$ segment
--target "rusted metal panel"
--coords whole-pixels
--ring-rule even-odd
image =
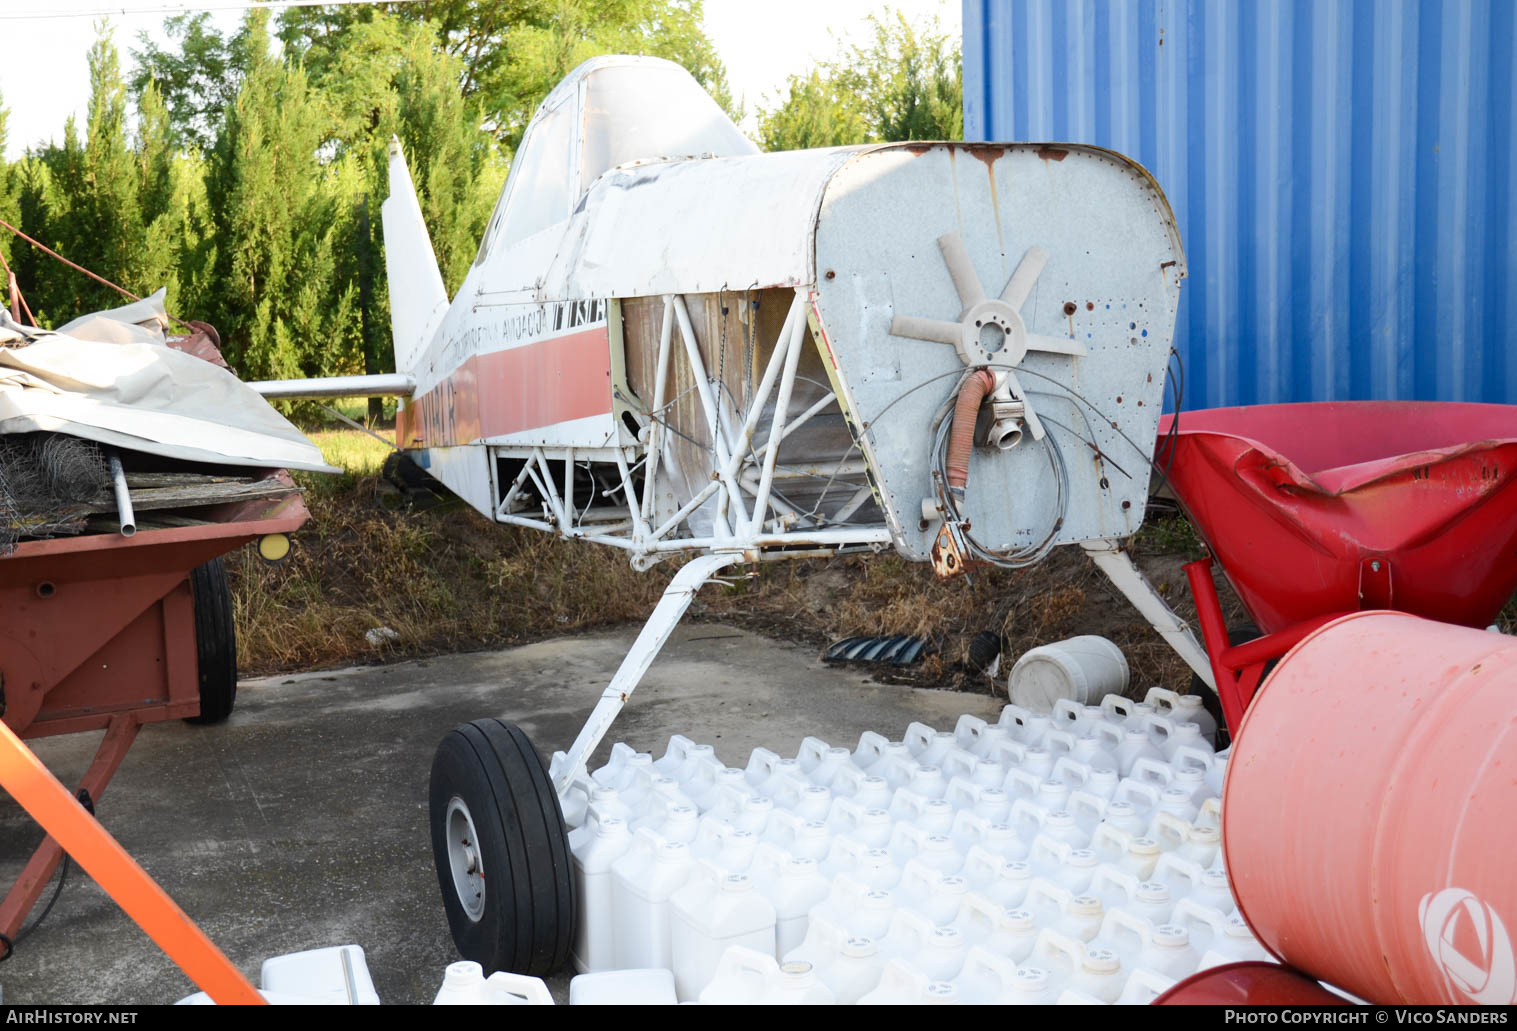
[[[969,139],[1066,140],[1115,148],[1149,168],[1172,201],[1195,277],[1181,303],[1176,343],[1187,368],[1184,408],[1324,400],[1398,399],[1517,402],[1517,204],[1517,5],[1501,0],[963,0],[965,132]]]

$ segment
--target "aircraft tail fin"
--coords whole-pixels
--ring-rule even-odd
[[[389,195],[381,209],[385,245],[396,369],[399,373],[410,373],[431,339],[448,307],[449,301],[413,184],[398,138],[392,137],[389,147]]]

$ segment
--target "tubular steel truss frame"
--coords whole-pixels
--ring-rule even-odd
[[[493,448],[496,455],[525,459],[521,469],[502,494],[493,514],[496,521],[614,546],[631,552],[634,566],[645,569],[673,552],[728,552],[747,562],[858,548],[884,549],[893,539],[883,519],[873,524],[838,526],[871,499],[872,488],[852,484],[851,494],[831,521],[815,513],[800,513],[777,494],[774,483],[792,477],[853,478],[868,472],[866,461],[850,452],[836,462],[812,468],[784,467],[778,461],[780,447],[796,430],[838,401],[831,391],[791,419],[788,412],[803,348],[809,345],[810,290],[798,287],[743,421],[734,434],[720,417],[717,399],[683,296],[666,295],[656,365],[655,390],[646,446]],[[676,350],[675,331],[699,400],[712,458],[711,480],[655,526],[654,495],[658,471],[671,431],[664,416],[671,403],[667,395]],[[614,461],[621,486],[602,495],[620,494],[620,503],[575,506],[574,463],[588,459]],[[688,517],[715,499],[713,529],[705,536],[679,536]],[[772,399],[774,411],[766,440],[756,442],[759,420]],[[542,508],[538,516],[518,511],[530,485]],[[552,465],[562,462],[562,490]],[[641,492],[635,473],[642,464]]]

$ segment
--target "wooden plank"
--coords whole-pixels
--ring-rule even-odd
[[[128,487],[132,490],[139,490],[208,484],[247,484],[257,482],[257,478],[250,476],[237,476],[176,472],[128,472],[126,476]]]

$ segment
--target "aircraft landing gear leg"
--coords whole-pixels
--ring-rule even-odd
[[[433,762],[429,792],[430,825],[435,864],[452,937],[462,957],[481,963],[487,973],[501,970],[544,976],[562,968],[570,957],[578,908],[561,798],[578,775],[700,589],[712,574],[742,560],[739,552],[700,556],[685,565],[675,576],[567,754],[555,753],[550,772],[520,727],[497,719],[481,719],[456,727],[440,743]]]
[[[551,767],[551,778],[560,797],[566,794],[689,606],[697,592],[713,574],[742,560],[739,553],[717,553],[697,557],[681,568],[671,582],[568,752],[554,754]]]
[[[1094,563],[1186,663],[1202,684],[1216,694],[1215,680],[1207,653],[1188,626],[1169,606],[1137,567],[1128,552],[1116,540],[1087,541],[1082,546]]]

